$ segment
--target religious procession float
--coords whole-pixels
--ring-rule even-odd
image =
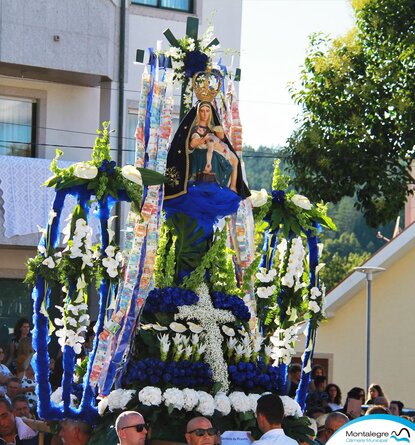
[[[150,51],[150,61],[143,74],[139,102],[134,165],[117,166],[110,156],[108,123],[99,131],[90,161],[59,169],[57,157],[51,164],[53,175],[45,184],[57,190],[48,223],[39,244],[37,256],[29,261],[28,281],[33,284],[34,320],[33,342],[39,416],[45,420],[79,419],[97,426],[90,443],[116,443],[113,421],[123,409],[138,409],[151,424],[151,438],[184,442],[185,422],[197,415],[209,416],[221,431],[234,430],[256,431],[255,411],[257,399],[266,391],[286,395],[287,369],[300,336],[305,336],[302,360],[302,375],[295,402],[283,396],[287,417],[286,433],[295,424],[296,436],[307,442],[308,424],[301,410],[305,406],[318,324],[323,320],[324,288],[319,279],[319,231],[335,228],[322,204],[313,204],[293,190],[276,162],[271,192],[249,190],[243,166],[242,133],[234,84],[234,74],[214,58],[219,42],[213,38],[211,27],[200,39],[193,19],[188,20],[188,34],[178,41],[169,30],[164,33],[170,44],[168,51]],[[92,350],[82,363],[78,362],[90,318],[88,309],[93,285],[98,289],[99,311]],[[56,336],[62,350],[63,372],[60,388],[51,393],[49,340]],[[116,240],[112,210],[121,201],[131,202],[125,225],[125,241],[122,251]],[[173,83],[182,83],[182,119],[176,133],[172,133]],[[51,290],[60,288],[60,317],[49,317]],[[77,202],[68,221],[60,221],[66,196],[74,196]],[[91,219],[99,219],[99,241],[94,243]]]

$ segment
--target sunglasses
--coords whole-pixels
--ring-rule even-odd
[[[212,428],[214,427],[205,429],[201,428],[198,428],[194,430],[190,431],[188,431],[188,434],[193,434],[193,432],[196,436],[201,437],[205,435],[207,433],[208,436],[214,436],[218,433],[217,432],[216,428]]]
[[[122,428],[122,430],[129,428],[135,428],[137,432],[141,433],[144,429],[148,430],[149,429],[149,425],[146,423],[142,424],[140,424],[128,426]]]

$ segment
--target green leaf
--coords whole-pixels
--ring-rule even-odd
[[[54,187],[59,181],[61,179],[60,176],[53,176],[47,180],[42,184],[40,185],[44,186],[49,187]]]
[[[176,271],[191,270],[195,269],[200,264],[201,260],[207,249],[207,240],[201,242],[205,234],[203,228],[199,227],[197,221],[182,213],[176,213],[166,221],[166,224],[174,229],[178,235],[175,246],[176,258]]]
[[[89,180],[71,176],[72,177],[63,178],[61,182],[56,186],[57,190],[59,190],[84,184],[88,183]]]
[[[168,178],[161,174],[155,171],[149,169],[143,168],[137,168],[140,172],[143,183],[143,184],[148,186],[151,185],[157,185],[162,184],[168,182]]]

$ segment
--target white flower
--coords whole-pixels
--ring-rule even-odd
[[[290,288],[292,288],[294,285],[294,279],[293,275],[287,273],[281,280],[281,284]]]
[[[250,404],[251,411],[256,412],[257,404],[258,399],[262,396],[260,394],[256,394],[252,393],[253,394],[249,394],[248,397]]]
[[[148,387],[145,387],[141,390],[140,391],[138,395],[139,400],[143,405],[150,406],[158,406],[161,404],[162,400],[162,393],[160,388],[155,387],[151,386],[146,386]]]
[[[215,409],[215,405],[214,398],[209,394],[203,391],[198,391],[197,393],[199,398],[199,402],[196,408],[195,408],[197,412],[198,412],[204,416],[209,416],[213,415]]]
[[[303,372],[306,374],[310,373],[312,369],[311,366],[311,361],[309,360],[307,364],[303,369]]]
[[[250,411],[251,407],[250,401],[248,397],[245,393],[237,391],[235,391],[229,395],[229,398],[233,407],[235,411],[243,413],[246,412]]]
[[[108,400],[108,408],[111,412],[117,409],[125,409],[129,401],[132,399],[136,392],[135,390],[116,389],[116,390],[111,391],[107,398]]]
[[[266,190],[263,187],[260,191],[250,190],[251,194],[250,199],[253,207],[260,207],[266,204],[268,198],[268,194]]]
[[[85,162],[80,162],[82,163],[78,163],[74,164],[74,168],[73,172],[74,176],[84,179],[92,179],[96,177],[98,173],[98,171],[97,167]]]
[[[310,300],[308,306],[310,311],[317,313],[321,311],[320,307],[315,300]]]
[[[62,387],[58,387],[51,395],[50,398],[53,403],[57,405],[59,405],[62,401]]]
[[[109,243],[111,243],[115,235],[115,231],[111,229],[111,226],[114,219],[117,218],[117,215],[113,215],[115,216],[111,216],[108,220],[108,226],[107,230],[109,238]]]
[[[113,256],[114,258],[115,252],[115,246],[111,245],[108,245],[106,249],[105,248],[105,252],[107,256],[112,258]]]
[[[175,332],[180,333],[184,332],[187,330],[186,326],[180,323],[175,322],[171,322],[173,323],[170,323],[169,328]]]
[[[223,332],[228,336],[230,337],[234,337],[235,336],[235,332],[234,329],[231,328],[225,325],[223,325],[222,328]]]
[[[42,254],[46,254],[46,247],[42,245],[39,245],[38,248],[38,252]]]
[[[202,332],[204,330],[203,327],[200,326],[192,322],[187,322],[188,327],[189,325],[189,330],[193,333],[198,334]]]
[[[287,416],[302,417],[303,415],[300,405],[293,399],[288,396],[280,396],[284,406],[284,416]]]
[[[169,330],[168,329],[168,328],[157,323],[158,324],[153,324],[151,327],[155,330],[160,332],[165,331]]]
[[[324,263],[320,263],[316,266],[315,271],[315,273],[318,274],[323,267],[325,267],[326,264]]]
[[[314,300],[322,295],[322,294],[318,287],[312,287],[310,291],[310,299]]]
[[[105,411],[108,406],[108,398],[106,397],[102,399],[101,399],[98,404],[97,409],[98,407],[98,412],[100,416],[104,416],[103,415]]]
[[[143,185],[142,181],[141,174],[134,165],[125,165],[122,169],[122,175],[127,179],[139,185]]]
[[[257,279],[261,282],[266,283],[273,281],[277,274],[277,272],[275,269],[271,269],[267,272],[265,268],[262,268],[262,270],[256,274]]]
[[[258,287],[257,290],[257,294],[258,298],[260,298],[265,299],[270,297],[276,290],[276,286],[274,285],[267,287]]]
[[[199,398],[198,393],[194,389],[186,388],[182,390],[184,401],[183,408],[187,411],[192,411],[198,403],[199,402]]]
[[[63,393],[62,387],[58,387],[51,395],[51,401],[57,405],[60,405],[62,402],[62,391]],[[75,395],[71,394],[70,397],[70,403],[71,407],[77,407],[78,404],[78,400]]]
[[[57,214],[52,208],[49,213],[49,217],[48,224],[51,225],[54,219],[57,215]]]
[[[48,256],[42,263],[42,264],[47,266],[47,267],[51,269],[55,268],[55,263],[52,257]]]
[[[302,195],[296,194],[292,196],[291,201],[292,202],[297,206],[305,210],[310,210],[312,207],[310,202],[307,197],[306,197]]]
[[[183,408],[184,404],[184,397],[182,391],[177,388],[169,388],[164,392],[163,397],[166,406],[171,406],[176,409],[180,410]]]
[[[229,399],[225,393],[217,393],[214,398],[216,410],[220,412],[224,416],[228,415],[231,411],[231,403]]]

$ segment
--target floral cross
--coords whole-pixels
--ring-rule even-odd
[[[206,284],[202,283],[196,292],[199,297],[198,304],[178,307],[179,311],[175,316],[175,319],[183,319],[187,320],[194,319],[203,327],[206,332],[206,345],[205,360],[211,367],[214,381],[221,384],[220,391],[227,392],[229,388],[228,369],[223,355],[222,344],[223,339],[219,325],[235,321],[235,318],[230,311],[221,309],[215,309],[211,301],[208,288]]]

